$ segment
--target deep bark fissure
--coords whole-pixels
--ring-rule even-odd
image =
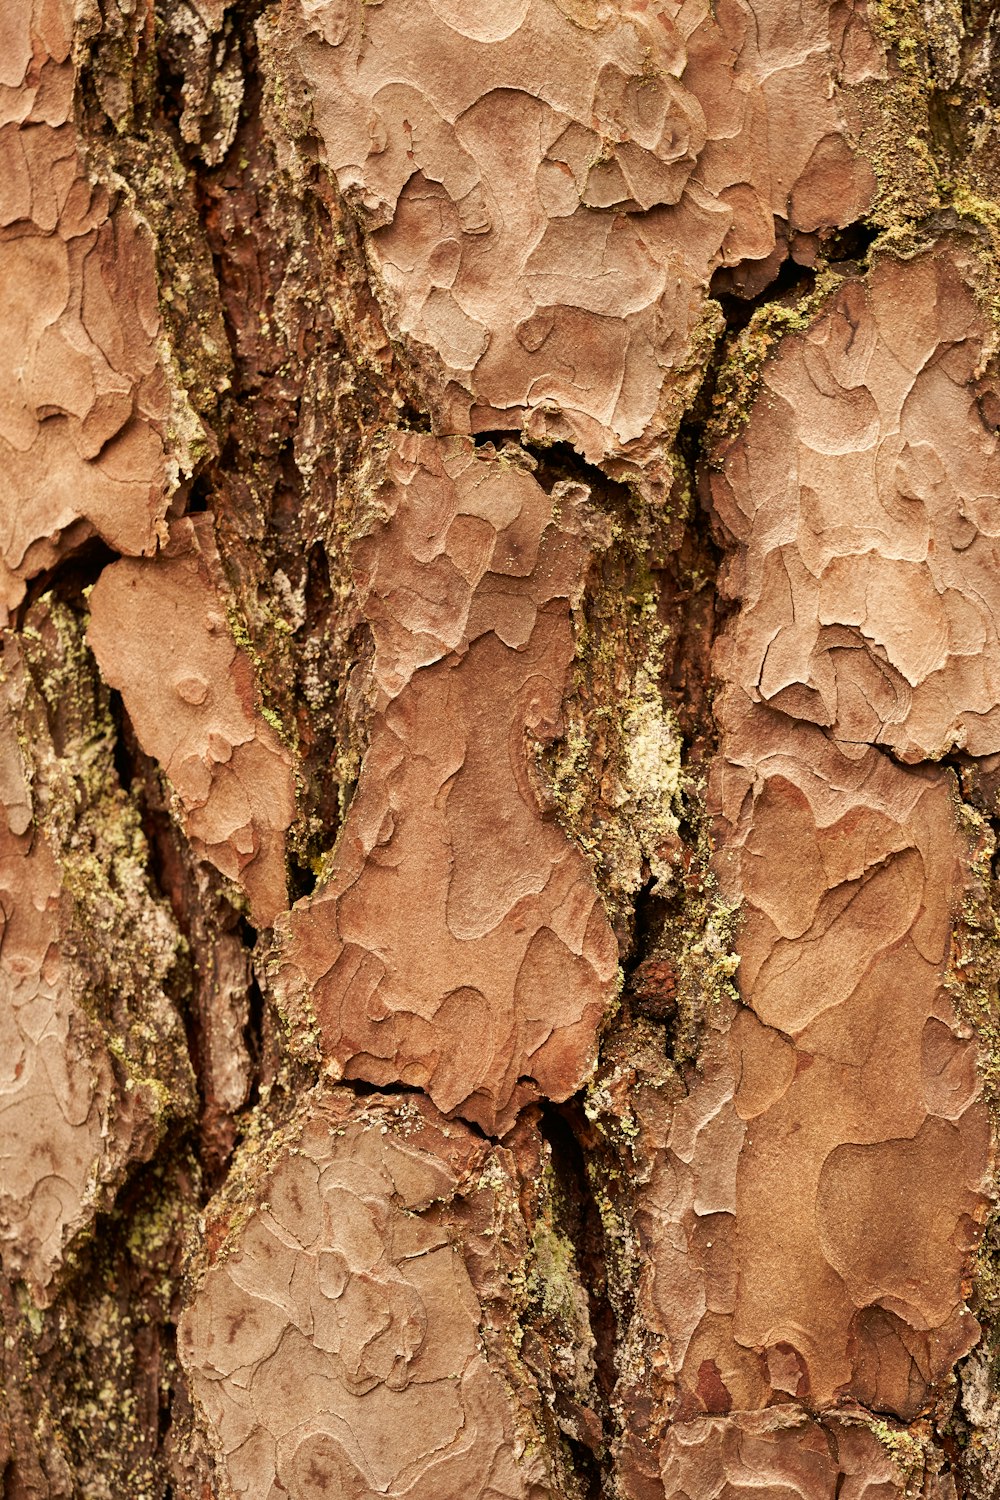
[[[374,1099],[391,1098],[428,1100],[427,1091],[422,1087],[401,1082],[373,1083],[366,1080],[345,1075],[338,1080],[337,1086],[349,1092],[359,1099]],[[492,1145],[500,1144],[503,1137],[488,1133],[477,1121],[466,1118],[459,1113],[455,1117],[460,1126],[479,1139]]]
[[[561,1104],[544,1104],[539,1117],[539,1131],[551,1150],[550,1161],[561,1196],[560,1229],[572,1243],[590,1308],[590,1320],[596,1343],[595,1361],[597,1374],[596,1393],[601,1424],[607,1435],[611,1418],[611,1399],[617,1378],[617,1319],[608,1295],[606,1237],[586,1160],[594,1145],[594,1133],[585,1115],[582,1095]]]
[[[189,1225],[162,1232],[172,1216],[192,1216],[210,1195],[194,1165],[196,1141],[187,1134],[167,1136],[149,1162],[136,1166],[119,1188],[113,1207],[97,1215],[85,1242],[78,1243],[68,1263],[41,1342],[26,1338],[25,1311],[5,1307],[9,1334],[16,1348],[31,1349],[31,1373],[16,1365],[8,1377],[8,1390],[26,1389],[31,1380],[44,1380],[58,1418],[63,1461],[68,1458],[80,1473],[100,1474],[116,1493],[133,1494],[142,1485],[158,1486],[162,1495],[168,1482],[166,1446],[170,1436],[173,1401],[183,1381],[176,1356],[176,1320],[180,1299],[180,1243]],[[14,1425],[18,1446],[12,1493],[20,1497],[41,1492],[63,1493],[58,1466],[34,1476],[41,1489],[32,1489],[32,1475],[25,1462],[32,1448],[27,1429]]]
[[[82,604],[85,589],[96,581],[107,564],[118,556],[100,537],[88,536],[76,547],[69,549],[52,567],[41,572],[30,581],[22,601],[12,618],[12,628],[20,630],[33,605],[47,594],[51,594],[79,608]]]
[[[722,309],[725,320],[722,339],[730,339],[745,328],[759,309],[773,302],[785,299],[790,303],[801,300],[814,289],[817,274],[815,268],[787,259],[782,264],[777,273],[760,291],[748,296],[728,288],[728,278],[738,275],[740,267],[726,268],[714,274],[710,283],[710,294]]]
[[[266,1032],[266,1000],[251,958],[248,980],[247,1020],[243,1028],[243,1036],[250,1064],[249,1084],[245,1100],[239,1113],[250,1116],[260,1102],[267,1047]],[[244,917],[240,924],[244,946],[252,955],[257,945],[257,934]]]
[[[776,221],[776,238],[779,245],[785,241],[784,254],[770,275],[771,261],[749,260],[721,267],[712,274],[708,292],[721,304],[726,320],[726,333],[729,337],[745,328],[757,310],[771,302],[786,298],[790,301],[798,300],[811,291],[820,272],[830,268],[847,268],[864,262],[880,231],[870,221],[858,220],[821,236],[807,236],[804,249],[788,243],[786,221]]]

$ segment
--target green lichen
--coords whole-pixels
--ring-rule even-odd
[[[719,463],[725,446],[735,438],[746,424],[759,391],[764,364],[775,353],[783,338],[790,333],[803,332],[811,325],[818,311],[845,278],[837,271],[828,267],[820,273],[807,294],[795,300],[769,302],[756,310],[749,323],[726,348],[720,367],[705,431],[705,450],[714,462]]]
[[[291,628],[274,603],[259,594],[256,598],[257,629],[266,639],[271,649],[272,661],[265,660],[248,625],[247,615],[233,593],[226,596],[227,621],[233,641],[249,660],[253,671],[256,710],[291,754],[296,793],[296,808],[301,810],[306,799],[307,789],[303,775],[297,722],[294,716],[285,717],[279,712],[276,695],[270,685],[276,679],[286,681],[292,674],[289,664]],[[309,840],[300,813],[289,834],[289,847],[299,853]],[[275,654],[281,657],[278,671],[273,670]],[[233,893],[234,904],[240,904],[240,898]]]
[[[505,1346],[508,1376],[514,1389],[523,1388],[519,1404],[536,1406],[542,1427],[549,1427],[549,1451],[559,1455],[562,1434],[576,1435],[572,1418],[558,1417],[553,1424],[545,1407],[569,1402],[569,1407],[599,1409],[600,1397],[596,1389],[595,1339],[590,1320],[590,1293],[596,1290],[591,1277],[586,1287],[574,1231],[580,1228],[579,1209],[550,1159],[543,1159],[541,1172],[533,1185],[528,1220],[530,1235],[520,1258],[508,1248],[508,1242],[524,1241],[523,1207],[508,1178],[496,1195],[494,1212],[501,1256],[508,1261],[507,1278],[511,1296],[510,1313],[500,1322],[483,1310],[495,1339],[500,1332],[499,1348]],[[576,1494],[571,1453],[562,1454],[570,1494]],[[523,1359],[526,1346],[529,1351],[527,1371]],[[544,1349],[544,1360],[539,1364],[538,1351]],[[539,1392],[544,1399],[537,1409]]]
[[[989,820],[978,809],[962,799],[956,792],[954,804],[958,826],[965,842],[968,874],[966,895],[954,925],[946,984],[951,994],[959,1024],[977,1039],[979,1050],[979,1071],[986,1105],[995,1136],[1000,1136],[1000,886],[993,869],[997,841]],[[994,1200],[981,1230],[970,1270],[971,1304],[984,1329],[984,1349],[992,1384],[996,1382],[1000,1365],[1000,1208]]]
[[[7,1387],[15,1388],[25,1424],[19,1431],[43,1457],[47,1475],[60,1477],[59,1494],[87,1496],[87,1500],[115,1500],[124,1494],[136,1500],[159,1500],[175,1477],[184,1442],[185,1413],[174,1405],[173,1474],[158,1437],[156,1410],[169,1408],[180,1381],[171,1330],[178,1311],[178,1265],[182,1242],[194,1233],[200,1182],[199,1166],[184,1143],[173,1143],[161,1161],[139,1170],[119,1204],[100,1217],[92,1238],[72,1248],[58,1297],[44,1310],[34,1306],[23,1287],[15,1288],[4,1326]],[[30,1392],[35,1400],[30,1408],[24,1398]]]
[[[880,244],[905,255],[920,247],[936,214],[939,228],[948,226],[941,216],[950,214],[983,232],[992,262],[994,288],[1000,252],[1000,207],[992,195],[996,175],[988,147],[982,149],[997,127],[985,128],[995,112],[987,96],[962,80],[963,50],[967,32],[959,0],[941,0],[929,5],[917,0],[880,0],[868,8],[874,31],[887,49],[887,77],[857,86],[853,91],[862,118],[861,145],[875,173],[878,192],[868,220],[881,231]],[[994,297],[991,315],[999,321]]]
[[[963,228],[969,231],[968,244],[974,255],[973,284],[977,301],[990,322],[993,330],[992,344],[986,354],[995,359],[1000,332],[1000,202],[973,190],[967,182],[959,179],[951,182],[949,194],[950,205]]]
[[[580,1283],[574,1248],[566,1237],[558,1233],[552,1224],[541,1221],[535,1227],[531,1240],[532,1254],[531,1270],[526,1278],[525,1291],[527,1299],[538,1303],[544,1316],[572,1323],[575,1319],[580,1295]]]
[[[983,1225],[972,1268],[973,1296],[974,1310],[985,1328],[985,1351],[987,1358],[990,1386],[994,1392],[1000,1389],[1000,1205],[994,1205]]]
[[[618,702],[596,706],[578,690],[570,700],[567,729],[553,752],[543,760],[548,788],[563,824],[570,830],[597,869],[607,899],[616,910],[629,901],[651,873],[657,887],[668,884],[675,874],[670,856],[676,848],[679,825],[679,802],[682,789],[681,740],[676,721],[664,705],[659,684],[664,632],[657,624],[655,603],[649,598],[637,607],[634,623],[646,616],[643,656],[629,665],[627,689]],[[599,792],[603,807],[598,815],[592,766],[596,730],[606,759]],[[588,659],[586,635],[577,659],[581,679],[594,671],[595,659]],[[605,656],[614,651],[613,641],[606,636],[597,650]]]
[[[615,487],[619,510],[606,512],[593,527],[597,559],[591,573],[591,583],[574,609],[575,657],[562,734],[553,744],[539,747],[537,762],[544,787],[557,817],[589,859],[613,924],[628,920],[636,892],[651,879],[664,889],[674,876],[682,788],[681,737],[675,719],[664,703],[660,684],[669,632],[658,616],[658,589],[649,564],[651,523],[640,499],[623,487]]]
[[[169,134],[158,130],[154,137],[132,129],[114,136],[91,134],[87,141],[87,163],[93,178],[104,181],[138,228],[151,237],[161,326],[157,350],[168,378],[170,406],[165,422],[166,458],[171,488],[218,450],[218,424],[222,399],[231,386],[232,362],[211,255],[200,226],[191,172],[179,155]]]
[[[116,727],[85,640],[83,616],[49,595],[30,609],[20,640],[31,682],[23,710],[36,821],[57,862],[66,899],[66,921],[61,945],[78,1005],[102,1030],[109,1053],[117,1062],[121,1089],[140,1098],[156,1137],[170,1118],[186,1114],[193,1107],[194,1085],[181,1021],[169,995],[187,949],[166,903],[152,892],[148,875],[150,856],[137,803],[120,784],[115,764]]]
[[[995,242],[1000,236],[1000,202],[986,197],[976,192],[966,183],[960,180],[952,185],[949,196],[951,205],[959,216],[989,230]]]
[[[988,821],[974,808],[955,795],[954,804],[959,828],[965,838],[968,860],[969,886],[953,931],[947,982],[959,1018],[974,1031],[980,1046],[980,1069],[985,1097],[996,1128],[1000,1132],[1000,915],[1000,889],[991,869],[997,842]]]
[[[924,1478],[929,1466],[934,1472],[940,1465],[940,1459],[933,1450],[926,1424],[921,1424],[920,1430],[895,1425],[881,1418],[868,1419],[868,1425],[890,1458],[899,1475],[904,1487],[903,1493],[908,1497],[923,1493]]]
[[[677,971],[676,1016],[673,1031],[673,1057],[680,1066],[696,1059],[707,1016],[724,1001],[737,999],[735,980],[740,961],[736,948],[736,938],[740,917],[740,905],[722,897],[712,874],[706,867],[693,890],[688,893],[679,933],[672,935],[671,947]]]
[[[907,237],[913,225],[941,207],[941,176],[934,156],[930,118],[931,74],[924,10],[918,0],[877,0],[867,8],[873,31],[887,50],[887,76],[857,86],[851,91],[861,116],[861,147],[874,172],[877,194],[868,218],[891,239]]]

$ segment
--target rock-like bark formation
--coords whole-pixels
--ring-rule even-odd
[[[285,835],[296,812],[292,757],[256,701],[251,658],[234,643],[227,617],[226,590],[208,516],[178,519],[156,561],[123,561],[104,570],[91,596],[88,639],[106,683],[120,691],[141,749],[161,766],[182,807],[185,829],[194,850],[242,888],[257,926],[269,926],[287,905]]]
[[[466,1500],[870,1500],[992,1497],[1000,1462],[991,1371],[1000,1303],[993,1181],[1000,961],[991,868],[1000,788],[1000,390],[997,377],[998,145],[993,20],[978,8],[638,0],[285,0],[251,6],[167,0],[114,10],[12,0],[0,21],[0,412],[3,657],[0,673],[2,1147],[0,1181],[4,1382],[0,1434],[5,1495]]]
[[[856,221],[871,203],[875,177],[849,135],[860,123],[851,90],[884,67],[884,49],[858,14],[817,4],[799,14],[791,36],[779,17],[758,17],[749,5],[662,7],[526,0],[485,8],[452,3],[362,6],[294,0],[283,11],[278,55],[307,85],[323,156],[368,233],[369,253],[393,330],[409,342],[434,425],[445,433],[520,428],[534,441],[571,440],[592,463],[612,459],[670,482],[660,443],[680,416],[714,321],[704,296],[712,270],[753,260],[775,270],[788,251],[776,236],[776,215],[786,243]]]
[[[995,754],[994,621],[997,435],[980,410],[997,385],[983,374],[993,335],[976,297],[978,267],[963,249],[944,239],[911,261],[876,260],[866,280],[847,278],[804,332],[790,336],[768,367],[744,433],[724,450],[712,489],[717,511],[740,545],[727,581],[742,606],[719,646],[722,742],[714,789],[722,824],[720,879],[746,901],[740,936],[740,1036],[732,1045],[736,1113],[747,1126],[736,1168],[736,1341],[781,1364],[776,1387],[823,1404],[846,1394],[874,1409],[913,1419],[979,1333],[964,1303],[963,1273],[985,1206],[991,1151],[973,1036],[956,1021],[946,980],[952,920],[961,904],[967,849],[956,825],[953,774],[932,763],[959,746],[972,755]]]
[[[550,1492],[551,1468],[541,1438],[537,1396],[530,1388],[521,1404],[504,1339],[513,1314],[511,1225],[520,1221],[513,1153],[444,1121],[421,1099],[374,1102],[310,1097],[301,1116],[272,1147],[274,1167],[257,1175],[250,1200],[251,1218],[232,1246],[219,1246],[181,1328],[181,1346],[196,1394],[217,1436],[227,1473],[237,1493],[362,1496],[374,1493],[402,1493],[436,1499],[476,1495],[522,1497]],[[495,1326],[480,1336],[487,1299]]]
[[[0,81],[0,282],[4,288],[0,312],[4,349],[0,403],[0,448],[7,491],[3,516],[2,607],[4,620],[24,596],[25,582],[52,566],[63,551],[95,533],[121,553],[136,555],[155,551],[170,498],[165,436],[171,417],[170,391],[159,349],[160,324],[153,247],[148,228],[102,184],[90,181],[74,122],[73,7],[19,2],[6,8]]]
[[[765,371],[745,429],[716,451],[709,483],[713,507],[735,545],[722,585],[741,605],[718,642],[720,748],[708,797],[716,822],[715,864],[722,890],[740,901],[738,1004],[722,1008],[702,1052],[701,1075],[652,1146],[650,1261],[649,1316],[668,1344],[675,1380],[675,1426],[704,1413],[751,1412],[795,1397],[812,1413],[850,1404],[913,1421],[980,1337],[963,1282],[986,1206],[992,1153],[971,1028],[957,1021],[947,982],[952,923],[964,897],[969,847],[956,825],[953,772],[919,762],[972,740],[978,753],[996,751],[987,729],[993,591],[988,486],[997,473],[997,434],[982,418],[982,373],[991,331],[976,301],[977,263],[946,239],[911,261],[877,260],[867,278],[847,277],[801,333],[790,333]],[[947,440],[929,441],[928,413],[951,413]],[[669,1432],[662,1461],[666,1490],[675,1439]],[[886,742],[907,756],[905,765],[883,753]]]
[[[321,1030],[320,1049],[347,1078],[424,1088],[437,1106],[496,1132],[509,1128],[527,1099],[570,1097],[593,1070],[600,1021],[614,994],[618,952],[586,861],[554,820],[544,818],[530,772],[531,743],[558,735],[573,646],[569,603],[580,590],[587,551],[581,487],[563,483],[550,496],[516,460],[479,453],[466,441],[397,434],[385,458],[385,477],[373,482],[354,552],[354,589],[373,633],[373,715],[356,793],[343,826],[329,883],[295,909],[286,925],[276,992],[303,1019],[313,1008]]]

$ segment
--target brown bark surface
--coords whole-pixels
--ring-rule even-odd
[[[995,842],[1000,810],[1000,20],[980,1],[496,0],[0,0],[0,1250],[3,1330],[0,1465],[8,1500],[170,1500],[993,1500],[1000,1486],[1000,1236],[994,1211],[1000,1020]]]

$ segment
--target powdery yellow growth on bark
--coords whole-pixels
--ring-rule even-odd
[[[168,911],[149,888],[148,856],[136,809],[116,782],[109,724],[73,618],[39,604],[29,613],[24,635],[5,642],[1,670],[4,817],[0,826],[0,896],[2,903],[0,966],[4,1063],[0,1189],[0,1250],[6,1275],[25,1282],[42,1306],[54,1296],[55,1279],[75,1238],[92,1228],[96,1214],[110,1203],[127,1166],[150,1157],[170,1120],[189,1112],[193,1082],[178,1014],[162,988],[176,960],[179,935]],[[42,663],[50,679],[35,680]]]

